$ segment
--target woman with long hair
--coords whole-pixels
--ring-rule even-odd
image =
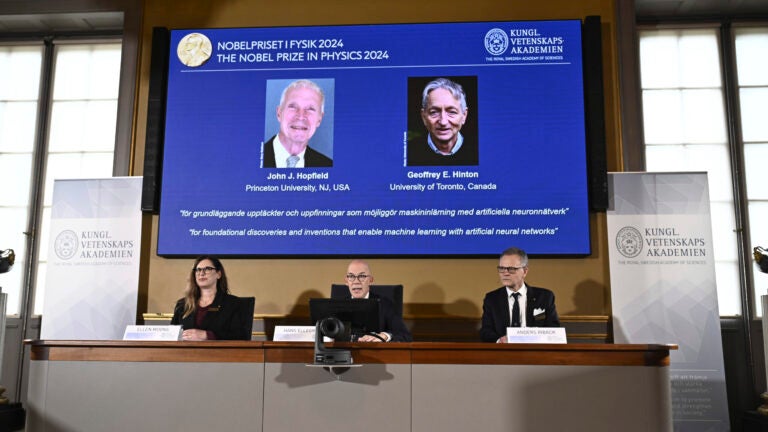
[[[209,340],[250,340],[253,315],[253,310],[245,306],[245,302],[241,299],[230,294],[225,270],[220,260],[212,256],[201,256],[196,259],[190,273],[185,296],[177,301],[171,325],[183,325],[182,340],[196,341]]]

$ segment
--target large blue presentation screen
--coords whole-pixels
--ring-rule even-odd
[[[493,256],[512,245],[534,254],[588,254],[590,250],[581,29],[580,20],[539,21],[172,30],[169,56],[158,247],[158,255],[321,256]]]

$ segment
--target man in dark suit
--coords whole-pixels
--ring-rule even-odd
[[[555,298],[553,292],[547,289],[530,286],[525,283],[525,278],[528,272],[528,255],[522,250],[514,247],[506,250],[501,255],[497,269],[500,280],[503,286],[486,294],[483,303],[483,313],[480,334],[482,342],[507,343],[506,327],[559,327],[560,323],[555,304]]]
[[[426,130],[426,135],[409,140],[407,148],[407,166],[445,166],[478,165],[478,143],[464,136],[460,132],[467,119],[468,111],[465,92],[461,85],[446,78],[438,78],[429,82],[425,87],[422,94],[421,118]]]
[[[358,338],[358,342],[408,342],[412,341],[412,337],[401,316],[397,315],[394,310],[394,306],[390,300],[370,292],[370,286],[374,280],[368,264],[362,260],[353,260],[348,266],[347,272],[345,276],[346,283],[349,288],[351,297],[360,299],[365,298],[375,298],[379,299],[380,331],[377,335],[364,335]]]
[[[277,110],[277,118],[280,124],[279,132],[263,144],[262,151],[262,167],[270,168],[332,167],[332,159],[309,147],[309,142],[323,120],[325,96],[321,88],[311,80],[298,80],[291,83],[283,90]]]

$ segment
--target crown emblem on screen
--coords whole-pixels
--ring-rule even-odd
[[[509,39],[505,32],[501,29],[497,28],[493,28],[487,32],[484,39],[485,47],[488,52],[493,55],[499,55],[503,54],[506,50],[509,44]]]

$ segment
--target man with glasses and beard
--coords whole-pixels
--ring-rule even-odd
[[[401,317],[395,313],[394,306],[390,300],[370,292],[370,285],[373,283],[374,279],[368,263],[362,260],[353,260],[348,266],[347,272],[345,276],[346,285],[349,287],[351,298],[356,299],[372,298],[379,299],[379,306],[380,328],[381,332],[376,335],[364,335],[357,339],[358,342],[412,342],[412,336]]]
[[[483,303],[482,327],[480,331],[481,341],[487,342],[507,343],[507,327],[561,327],[555,305],[555,298],[553,292],[547,289],[530,286],[524,282],[528,272],[528,256],[523,250],[513,247],[504,251],[501,256],[497,268],[500,280],[503,286],[486,294]]]

